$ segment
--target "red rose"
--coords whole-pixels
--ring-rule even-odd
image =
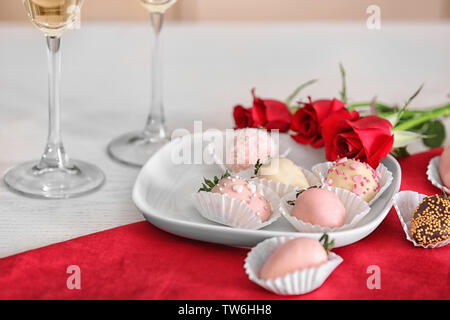
[[[254,99],[253,104],[251,111],[253,122],[253,127],[263,127],[269,130],[277,129],[281,132],[285,132],[289,130],[291,121],[292,115],[286,104],[280,101],[268,99],[263,99],[256,97],[255,93],[255,89],[252,89],[252,94]]]
[[[375,116],[369,116],[357,119],[357,120],[337,118],[331,115],[323,124],[323,128],[322,133],[325,143],[326,156],[328,160],[332,161],[342,157],[355,158],[360,160],[366,162],[374,168],[378,166],[380,160],[387,156],[392,149],[394,141],[394,137],[391,131],[392,127],[391,123],[385,119]]]
[[[305,104],[302,108],[298,109],[293,116],[291,126],[291,130],[298,134],[292,136],[298,143],[305,144],[310,144],[315,148],[319,148],[324,146],[324,142],[322,136],[322,124],[331,114],[341,110],[345,110],[348,113],[343,102],[337,99],[329,100],[318,100],[313,102],[310,98],[310,102]]]
[[[250,108],[247,109],[240,105],[238,105],[234,107],[233,114],[234,119],[236,124],[235,129],[239,129],[249,127],[253,127],[253,121],[252,117],[251,110]]]

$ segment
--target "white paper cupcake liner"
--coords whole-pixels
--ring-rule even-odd
[[[415,242],[410,233],[411,227],[411,223],[413,216],[414,210],[419,204],[426,196],[413,191],[402,191],[394,196],[393,201],[394,206],[404,231],[407,239],[414,244],[414,246],[428,249],[437,248],[445,246],[450,243],[450,239],[435,244],[431,244],[425,245]]]
[[[251,281],[270,291],[280,295],[298,295],[308,293],[320,287],[328,277],[343,260],[341,257],[331,252],[328,255],[328,261],[317,267],[308,268],[293,272],[281,277],[275,279],[263,280],[259,278],[259,274],[262,267],[274,250],[286,242],[295,238],[282,236],[268,239],[260,243],[249,252],[245,260],[244,269]]]
[[[272,208],[272,213],[270,217],[267,221],[263,222],[245,202],[241,200],[217,193],[207,192],[203,191],[192,194],[194,205],[203,217],[209,220],[232,227],[248,229],[260,229],[276,221],[281,216],[280,205],[280,199],[274,191],[267,187],[261,184],[256,184],[256,191],[262,194],[269,202]]]
[[[369,213],[370,209],[369,205],[362,198],[347,190],[335,187],[323,186],[322,188],[331,191],[335,193],[344,206],[346,211],[345,219],[343,226],[331,228],[325,226],[315,225],[308,222],[305,222],[291,215],[293,207],[287,203],[287,201],[296,199],[296,192],[292,192],[288,194],[281,199],[281,210],[282,214],[294,228],[301,232],[314,232],[327,233],[344,230],[351,229],[364,217]]]
[[[435,156],[437,157],[432,158],[429,163],[427,168],[427,172],[426,172],[428,179],[432,184],[433,185],[441,190],[443,189],[447,194],[450,194],[450,189],[443,185],[443,184],[442,180],[440,176],[439,169],[440,156]]]
[[[378,192],[375,196],[368,204],[371,205],[384,193],[392,182],[393,178],[392,174],[381,162],[377,168],[381,176],[380,183],[381,186]],[[317,175],[318,175],[321,180],[322,184],[324,184],[325,179],[328,173],[328,170],[333,166],[333,162],[323,162],[325,163],[320,163],[313,166],[312,171]]]
[[[301,187],[295,186],[274,181],[269,179],[255,177],[254,180],[258,181],[262,184],[270,188],[278,194],[280,198],[284,196],[289,193],[302,189]],[[317,175],[310,171],[300,167],[308,182],[310,186],[316,186],[320,187],[322,184],[320,179]]]

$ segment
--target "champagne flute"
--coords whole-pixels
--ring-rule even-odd
[[[122,163],[135,166],[141,166],[160,148],[169,141],[169,135],[166,127],[164,114],[163,99],[161,49],[161,30],[165,11],[174,4],[178,0],[139,0],[141,4],[149,11],[153,34],[151,50],[152,59],[151,66],[151,97],[150,112],[143,130],[127,133],[120,136],[109,143],[108,148],[109,155],[114,159]]]
[[[60,114],[60,74],[61,64],[60,37],[65,30],[72,29],[78,25],[80,11],[83,0],[23,0],[27,12],[33,24],[45,34],[48,54],[49,114],[49,130],[47,142],[44,152],[39,161],[26,162],[8,171],[4,178],[6,185],[11,189],[25,195],[43,198],[66,198],[88,193],[98,188],[103,184],[105,177],[101,170],[95,166],[79,160],[70,159],[65,151],[61,137]]]

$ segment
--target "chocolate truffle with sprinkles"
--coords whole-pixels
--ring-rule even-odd
[[[450,200],[445,194],[442,196],[437,195],[433,196],[429,196],[423,199],[414,211],[412,220],[410,233],[415,242],[423,245],[434,244],[444,241],[450,238]]]

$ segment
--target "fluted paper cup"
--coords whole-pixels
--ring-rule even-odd
[[[301,187],[290,185],[264,178],[257,178],[256,176],[255,180],[266,186],[270,188],[278,194],[280,198],[283,197],[289,193],[302,189]],[[320,187],[322,184],[320,179],[317,175],[310,171],[300,167],[308,182],[310,186],[316,186]]]
[[[426,196],[417,192],[411,191],[402,191],[394,196],[393,201],[394,206],[404,231],[407,239],[414,244],[414,246],[428,249],[437,248],[445,246],[450,243],[450,239],[434,244],[423,245],[416,242],[412,237],[410,232],[413,215],[415,209],[419,204]]]
[[[280,295],[298,295],[308,293],[320,287],[328,277],[343,260],[341,257],[331,252],[328,255],[328,261],[320,266],[302,269],[274,279],[264,280],[259,277],[260,270],[271,254],[281,245],[295,237],[286,237],[282,236],[268,239],[260,243],[249,252],[245,260],[244,269],[250,280],[269,291],[273,292]]]
[[[325,186],[321,188],[331,191],[335,193],[344,206],[346,211],[344,225],[332,228],[313,224],[301,220],[291,215],[293,207],[287,203],[287,201],[296,199],[296,192],[292,192],[288,194],[281,199],[281,210],[282,214],[294,228],[301,232],[314,232],[327,233],[344,230],[351,229],[363,218],[369,213],[370,209],[369,204],[360,197],[349,191],[340,188]]]
[[[374,198],[369,202],[369,206],[373,204],[387,189],[392,182],[393,178],[392,174],[381,162],[376,170],[378,170],[381,176],[380,183],[380,188]],[[312,171],[317,175],[318,175],[323,185],[329,169],[333,166],[333,162],[323,162],[325,163],[320,163],[313,166]]]
[[[440,176],[439,169],[440,156],[435,156],[437,157],[432,158],[429,163],[427,168],[427,172],[426,172],[428,179],[432,184],[433,185],[441,190],[443,190],[448,194],[450,194],[450,189],[445,186],[444,185]]]
[[[202,191],[192,194],[194,205],[203,217],[209,220],[232,227],[247,229],[260,229],[276,221],[281,216],[280,207],[280,199],[274,191],[267,187],[261,184],[256,184],[256,191],[269,201],[272,208],[272,213],[268,220],[264,222],[258,217],[245,201],[229,197],[230,196],[216,193]]]

